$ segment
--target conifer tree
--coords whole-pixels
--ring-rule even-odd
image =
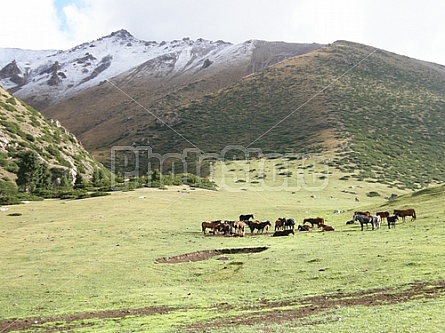
[[[20,190],[26,192],[34,192],[37,187],[41,173],[41,163],[38,156],[35,152],[31,151],[27,151],[22,153],[20,157],[21,159],[19,163],[19,169],[17,174],[17,178],[16,182]]]

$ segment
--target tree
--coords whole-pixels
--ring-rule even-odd
[[[51,169],[52,179],[53,186],[60,190],[68,190],[72,188],[72,184],[70,174],[69,176],[69,172],[70,171],[65,168],[55,167]]]
[[[72,185],[72,184],[67,173],[65,172],[64,172],[61,177],[60,182],[60,188],[63,190],[67,190],[71,189]]]
[[[75,180],[74,187],[77,188],[84,188],[85,186],[83,178],[81,174],[81,173],[78,172],[76,175]]]
[[[40,189],[46,190],[50,190],[53,188],[52,175],[51,171],[49,169],[47,164],[43,162],[40,166],[40,170],[38,175],[38,179],[36,187]]]
[[[27,151],[22,153],[20,157],[19,168],[16,182],[20,190],[26,192],[34,192],[37,187],[39,181],[41,170],[41,163],[38,156],[35,152],[31,151]]]
[[[94,187],[102,187],[107,186],[107,178],[104,172],[101,168],[95,168],[94,172],[93,173],[91,181]]]

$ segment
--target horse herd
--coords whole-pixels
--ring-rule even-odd
[[[247,215],[240,215],[239,220],[235,221],[227,220],[205,221],[201,223],[201,229],[204,234],[206,233],[206,229],[210,229],[209,233],[217,234],[221,233],[225,236],[244,236],[247,228],[249,228],[252,235],[255,231],[258,233],[267,233],[272,226],[271,222],[268,220],[264,221],[254,220],[253,214],[249,214]],[[295,234],[294,230],[295,228],[295,220],[291,218],[279,218],[275,221],[273,237],[282,236],[287,236],[291,234]],[[300,231],[308,231],[316,225],[324,231],[335,231],[334,227],[325,224],[324,219],[320,217],[303,219],[303,225],[298,225],[297,230]]]
[[[244,236],[247,228],[249,228],[251,233],[267,233],[272,226],[269,220],[263,221],[255,220],[253,214],[240,215],[238,221],[226,220],[205,221],[201,223],[201,229],[204,234],[208,228],[210,233],[217,234],[221,234],[225,236]],[[382,220],[386,219],[389,230],[393,225],[393,229],[400,216],[404,223],[406,217],[410,216],[413,222],[416,218],[416,213],[414,209],[410,208],[405,210],[395,209],[392,216],[388,211],[377,212],[374,216],[368,211],[365,212],[355,211],[352,219],[345,224],[353,224],[357,221],[360,223],[362,232],[365,224],[368,230],[368,223],[372,225],[372,230],[380,228]],[[278,218],[275,222],[273,236],[287,236],[291,234],[295,234],[295,220],[291,218]],[[297,226],[297,231],[309,231],[316,226],[323,231],[335,231],[335,227],[325,224],[325,219],[319,216],[314,218],[307,218],[303,219],[303,224]]]
[[[387,224],[389,229],[391,228],[391,225],[395,228],[396,223],[400,217],[404,223],[407,216],[410,216],[413,222],[416,218],[416,211],[412,208],[402,210],[398,209],[393,210],[393,216],[387,211],[378,212],[373,216],[369,211],[363,212],[358,211],[354,212],[353,219],[345,223],[348,224],[352,224],[358,221],[361,227],[362,232],[365,223],[368,229],[368,224],[371,224],[372,230],[380,228],[381,222],[385,219],[387,220]]]

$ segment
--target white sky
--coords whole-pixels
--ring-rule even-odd
[[[235,0],[30,0],[2,0],[0,16],[0,47],[13,47],[31,49],[66,49],[102,37],[122,28],[126,29],[137,38],[149,41],[171,40],[186,37],[193,39],[201,38],[239,43],[251,39],[274,41],[328,43],[342,39],[370,45],[404,55],[445,65],[445,0],[439,0]]]

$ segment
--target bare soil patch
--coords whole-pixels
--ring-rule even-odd
[[[237,248],[221,249],[211,250],[197,251],[176,256],[170,257],[164,257],[156,259],[155,262],[160,263],[173,263],[194,262],[199,261],[206,260],[218,255],[230,254],[234,254],[257,253],[262,252],[268,249],[268,247],[251,247],[247,248]]]
[[[15,319],[0,320],[0,333],[15,331],[28,330],[39,328],[43,325],[50,323],[62,323],[63,325],[82,320],[95,319],[100,319],[121,318],[129,316],[148,316],[168,313],[174,309],[167,307],[159,306],[161,307],[150,307],[138,309],[131,309],[109,310],[93,312],[87,312],[75,314],[50,317],[35,317]],[[55,328],[47,328],[46,332],[59,331]],[[81,324],[75,326],[77,327],[86,327],[90,325],[83,323]],[[75,328],[71,325],[70,329]]]
[[[258,323],[258,317],[260,316],[262,322],[273,323],[283,323],[305,318],[309,316],[321,313],[325,313],[331,309],[335,309],[341,307],[364,306],[378,306],[395,304],[408,302],[418,299],[431,299],[439,297],[445,294],[445,281],[439,281],[437,282],[427,282],[415,283],[400,287],[400,289],[383,288],[349,293],[342,293],[309,297],[301,300],[277,302],[269,302],[265,301],[261,303],[250,313],[226,318],[213,320],[188,326],[186,331],[191,333],[208,332],[210,328],[239,326],[244,325],[254,325]],[[285,307],[293,307],[291,306],[299,307],[294,309],[282,309]]]

